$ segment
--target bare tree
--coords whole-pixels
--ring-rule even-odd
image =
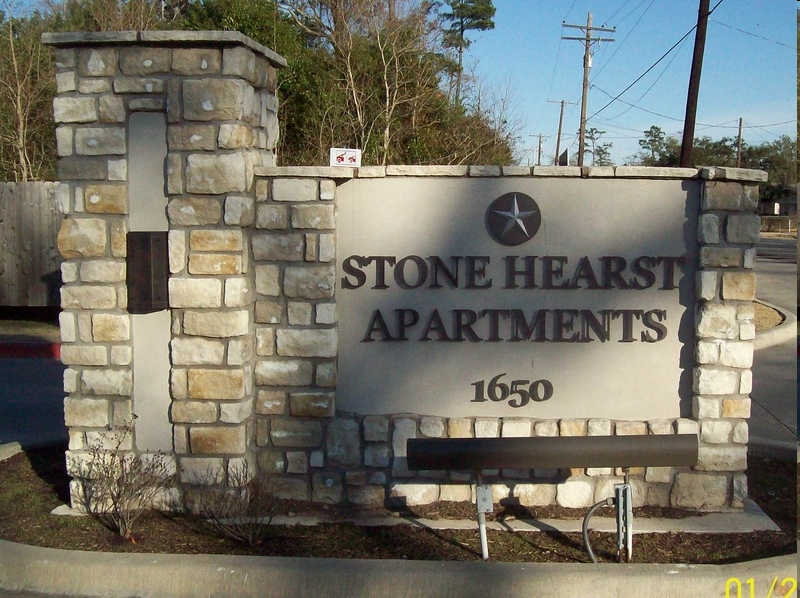
[[[38,179],[52,164],[52,130],[50,104],[53,95],[51,58],[39,41],[40,34],[45,30],[44,21],[36,15],[23,19],[15,18],[17,7],[9,0],[2,0],[2,11],[7,17],[5,21],[0,21],[0,130],[0,171],[8,178],[23,182]]]

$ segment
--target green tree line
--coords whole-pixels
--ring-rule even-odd
[[[489,97],[461,66],[463,50],[470,45],[466,33],[493,28],[494,8],[490,0],[449,0],[445,3],[422,0],[105,0],[57,0],[23,16],[9,0],[0,0],[0,119],[0,179],[17,181],[53,179],[56,157],[52,102],[56,90],[52,51],[38,42],[42,32],[168,29],[239,31],[286,57],[289,66],[279,72],[278,94],[281,131],[278,159],[281,165],[326,165],[330,147],[355,147],[363,150],[363,164],[512,164],[517,130],[508,100],[502,96]]]

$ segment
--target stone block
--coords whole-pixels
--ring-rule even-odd
[[[334,207],[331,205],[298,205],[292,206],[291,215],[292,228],[296,229],[308,229],[325,230],[335,228],[335,218]]]
[[[583,419],[562,419],[559,423],[559,436],[587,436],[587,421]]]
[[[748,341],[740,342],[729,341],[721,344],[720,349],[720,365],[746,369],[752,368],[753,363],[754,350],[753,343]]]
[[[304,258],[304,236],[301,234],[275,234],[255,233],[252,238],[251,243],[254,259],[261,261],[302,261]]]
[[[502,425],[501,436],[504,437],[527,437],[531,436],[532,428],[532,421],[526,418],[504,418]]]
[[[722,298],[726,300],[734,300],[751,301],[755,299],[756,283],[755,273],[751,271],[743,272],[723,272],[722,277]]]
[[[701,214],[699,218],[698,235],[698,241],[703,244],[718,244],[720,241],[720,218],[715,214]]]
[[[255,404],[256,413],[263,415],[282,415],[285,413],[286,393],[279,391],[273,391],[259,390],[256,397]]]
[[[571,478],[556,486],[556,502],[560,507],[582,509],[591,506],[594,501],[594,482],[587,479],[573,479]]]
[[[701,268],[716,267],[740,267],[743,263],[743,249],[731,247],[721,247],[703,246],[700,250],[700,264]]]
[[[93,314],[91,319],[92,323],[92,339],[96,342],[113,342],[126,341],[130,339],[130,319],[128,315],[103,314]]]
[[[419,424],[419,432],[422,437],[435,438],[440,438],[445,437],[446,426],[445,428],[446,419],[439,417],[431,417],[427,416],[421,418]]]
[[[322,425],[320,421],[307,420],[285,419],[275,419],[271,420],[270,438],[274,446],[281,447],[300,447],[314,448],[319,447],[322,441]]]
[[[319,190],[319,199],[325,201],[329,201],[335,199],[336,186],[336,182],[332,180],[329,179],[325,180],[321,180],[319,184],[320,185]]]
[[[103,155],[121,155],[126,153],[126,140],[125,129],[121,127],[88,127],[76,129],[74,137],[75,141],[75,150],[78,155],[94,156]]]
[[[698,454],[698,464],[695,469],[698,471],[743,471],[747,469],[747,447],[742,445],[730,445],[726,446],[700,446]]]
[[[104,220],[93,218],[83,218],[75,219],[67,218],[62,221],[57,239],[58,250],[65,259],[73,259],[83,257],[99,257],[105,255],[108,242],[107,232]]]
[[[108,180],[113,181],[127,181],[127,161],[123,158],[118,160],[109,160],[107,168],[108,172]]]
[[[194,399],[236,400],[242,399],[245,394],[245,387],[244,370],[238,369],[189,369],[188,374],[188,388],[189,398]]]
[[[473,420],[469,418],[452,418],[448,420],[448,438],[469,438],[473,437]]]
[[[315,472],[312,477],[312,501],[325,504],[337,504],[343,501],[343,488],[340,475],[329,472]]]
[[[243,238],[241,230],[192,230],[189,235],[190,247],[191,251],[204,252],[238,252],[242,250],[243,246]]]
[[[697,321],[697,333],[700,338],[734,339],[738,337],[738,325],[735,306],[706,303],[701,306]]]
[[[368,444],[364,450],[364,465],[367,467],[372,467],[381,468],[388,467],[390,462],[390,450],[388,444]]]
[[[172,152],[168,155],[166,163],[167,195],[180,195],[184,193],[183,162],[183,155]]]
[[[612,432],[612,425],[610,419],[590,419],[587,423],[587,432],[588,436],[609,436]]]
[[[245,310],[233,310],[221,312],[202,312],[186,311],[183,318],[183,329],[185,334],[195,336],[205,336],[217,338],[224,338],[240,336],[247,334],[250,328],[249,319],[249,312]]]
[[[117,283],[125,281],[126,266],[124,261],[118,260],[87,260],[82,263],[80,269],[80,281],[87,283]]]
[[[173,151],[211,151],[216,150],[217,126],[209,124],[197,124],[192,123],[188,124],[174,125],[168,128],[168,137],[167,135],[168,148]]]
[[[126,238],[128,230],[125,220],[121,219],[112,219],[109,224],[110,232],[110,243],[111,255],[116,258],[125,258],[127,254]]]
[[[311,324],[313,307],[310,303],[302,302],[289,302],[287,306],[287,315],[288,321],[291,326],[308,326]]]
[[[673,433],[673,422],[669,419],[660,419],[658,420],[651,420],[647,422],[648,430],[650,435],[669,435]]]
[[[108,365],[108,358],[106,346],[92,345],[87,346],[81,345],[73,345],[69,344],[61,347],[61,361],[66,365],[101,366]]]
[[[336,257],[336,242],[335,235],[331,234],[319,234],[319,252],[318,261],[325,263],[334,261]]]
[[[751,414],[751,399],[744,397],[740,398],[726,398],[722,400],[722,404],[721,417],[725,418],[744,419],[749,419]]]
[[[102,180],[106,178],[106,160],[103,158],[81,157],[74,156],[59,159],[57,165],[57,175],[60,180]],[[83,211],[83,188],[76,188],[75,193],[76,195],[74,207],[74,211],[79,212]]]
[[[62,97],[53,98],[54,119],[56,123],[86,123],[98,121],[98,113],[96,101],[93,97]]]
[[[119,67],[121,72],[126,75],[144,75],[160,73],[165,73],[169,71],[170,50],[166,48],[142,47],[130,47],[128,48],[121,48],[119,56]]]
[[[270,356],[275,354],[275,330],[271,328],[257,328],[255,332],[256,349],[256,354],[260,356]],[[256,318],[258,322],[258,313]]]
[[[102,123],[124,123],[126,120],[126,113],[125,104],[122,98],[115,95],[108,94],[98,97],[98,120]]]
[[[290,414],[296,417],[333,417],[335,414],[335,393],[308,392],[290,393]]]
[[[299,361],[295,360],[287,361],[271,361],[261,360],[257,362],[255,369],[255,377],[257,385],[266,386],[306,386],[311,384],[313,379],[313,364],[308,361]]]
[[[617,421],[615,424],[615,435],[620,436],[639,436],[647,434],[647,425],[645,422],[623,421]]]
[[[117,298],[114,286],[83,285],[81,286],[62,286],[61,291],[61,305],[62,309],[82,309],[86,310],[95,309],[111,309],[117,306]]]
[[[336,329],[320,329],[316,330],[310,329],[278,329],[277,334],[277,353],[282,356],[297,357],[336,357],[338,349],[338,337]]]
[[[302,179],[276,179],[272,181],[272,197],[273,201],[284,202],[301,202],[316,201],[318,198],[318,192],[319,184],[317,180],[304,178]]]
[[[253,356],[254,349],[252,337],[245,337],[231,340],[228,344],[228,350],[227,365],[244,365],[250,362]]]
[[[248,227],[254,223],[255,217],[255,205],[253,197],[234,195],[230,195],[225,199],[224,206],[224,221],[226,225]]]
[[[554,420],[540,420],[535,422],[534,427],[534,436],[541,437],[557,437],[559,433],[558,421]]]
[[[670,503],[672,507],[705,510],[720,509],[726,505],[728,498],[728,482],[726,476],[700,473],[677,473],[670,494]]]
[[[384,505],[386,491],[383,485],[368,485],[366,486],[347,486],[347,498],[349,503],[364,506],[380,507]]]
[[[190,447],[193,454],[243,454],[246,449],[246,426],[216,426],[212,427],[189,427],[189,437]]]
[[[274,480],[276,484],[275,496],[280,499],[287,500],[309,501],[311,496],[309,484],[306,479],[283,477],[276,477]]]
[[[440,486],[440,493],[439,500],[446,502],[472,502],[472,487],[468,484],[446,484]]]
[[[219,341],[214,341],[199,337],[195,338],[191,337],[175,337],[170,341],[171,357],[171,362],[175,365],[222,365],[225,347],[224,343]]]
[[[383,416],[366,416],[363,421],[363,432],[365,440],[371,442],[386,442],[389,438],[389,421],[387,417]]]
[[[701,397],[695,396],[692,400],[692,415],[697,419],[717,419],[721,417],[721,402],[719,398],[713,397]],[[699,428],[695,427],[694,432],[688,432],[691,433],[697,433]]]
[[[150,77],[138,77],[118,76],[113,79],[113,89],[116,94],[123,94],[134,93],[139,94],[146,93],[161,94],[164,90],[164,80],[160,78]]]
[[[645,473],[645,481],[652,483],[671,483],[674,475],[674,469],[670,467],[647,467]]]
[[[272,297],[280,295],[280,267],[272,265],[257,265],[255,268],[255,289],[258,294]],[[256,322],[271,323],[279,323],[282,312],[282,309],[278,303],[270,303],[262,306],[259,314],[258,304],[268,302],[257,302],[256,317]]]
[[[77,61],[78,73],[83,76],[98,77],[104,77],[113,76],[116,72],[118,62],[117,57],[116,49],[111,47],[103,48],[82,48],[78,50]]]
[[[469,177],[497,177],[501,176],[501,167],[497,165],[473,165],[469,167]]]
[[[170,277],[168,282],[169,296],[169,303],[171,308],[216,308],[221,307],[222,281],[218,279],[204,278],[182,278]]]
[[[695,356],[698,364],[707,365],[718,364],[720,359],[720,341],[698,341],[695,352]]]
[[[248,179],[246,175],[246,159],[242,153],[234,154],[191,154],[187,157],[186,168],[186,190],[190,193],[209,194],[213,195],[226,193],[247,191]]]
[[[204,75],[220,73],[222,64],[221,53],[220,49],[210,48],[203,48],[181,49],[177,48],[173,50],[172,70],[175,74],[182,75]]]
[[[256,228],[260,229],[275,230],[284,230],[288,228],[288,210],[286,206],[276,205],[262,204],[257,207],[256,214]]]
[[[724,420],[705,420],[700,423],[700,441],[711,444],[724,444],[729,443],[733,427],[732,422]]]
[[[317,364],[315,376],[315,384],[320,387],[326,388],[331,387],[335,387],[337,383],[337,369],[335,360],[330,362],[322,362]]]
[[[66,397],[64,401],[65,425],[69,427],[90,427],[99,428],[108,426],[110,421],[109,416],[109,401],[104,399],[91,399],[83,398],[79,399]]]
[[[244,81],[233,79],[225,79],[210,78],[206,79],[191,79],[183,82],[183,118],[190,121],[213,121],[242,120],[245,112],[245,102],[248,95],[252,97],[252,87]]]
[[[218,144],[221,149],[242,149],[252,147],[254,142],[253,130],[249,126],[241,124],[221,124],[218,136]]]
[[[217,404],[213,402],[183,401],[172,401],[170,408],[171,422],[176,423],[200,424],[211,423],[218,421]]]
[[[675,421],[675,434],[698,434],[698,422],[690,419],[680,418]]]
[[[333,297],[335,285],[335,268],[330,266],[292,267],[286,267],[284,278],[284,294],[289,297],[309,299],[324,299]]]
[[[744,206],[744,197],[743,186],[737,182],[714,181],[706,181],[704,186],[701,205],[703,210],[715,210],[740,211]]]
[[[556,501],[557,488],[555,484],[516,484],[513,491],[514,495],[522,506],[548,506],[554,504]]]
[[[704,395],[720,395],[737,394],[739,389],[739,375],[737,371],[717,368],[710,366],[699,366],[694,369],[693,376],[693,388],[694,392]]]
[[[199,275],[213,275],[217,276],[242,274],[243,270],[242,255],[222,254],[207,254],[190,254],[188,264],[188,270],[190,274]]]
[[[218,224],[222,218],[222,208],[220,202],[216,199],[196,197],[188,197],[190,198],[174,199],[169,201],[167,209],[170,223],[175,226],[194,226],[214,224]]]
[[[747,444],[749,440],[749,433],[748,422],[744,421],[740,421],[735,423],[733,427],[732,442],[736,444]]]
[[[750,213],[745,214],[729,215],[726,220],[726,239],[728,243],[735,244],[746,244],[757,245],[760,239],[761,221],[760,216]]]
[[[246,421],[250,418],[253,408],[253,402],[249,399],[242,402],[234,403],[224,403],[220,404],[220,421],[224,423],[238,424]]]
[[[107,184],[105,185],[90,185],[86,187],[85,194],[85,210],[90,213],[113,214],[128,214],[127,186],[116,184]]]
[[[348,419],[337,419],[328,425],[326,442],[327,456],[329,464],[347,467],[359,466],[361,459],[360,427],[357,421]]]
[[[439,501],[439,484],[434,484],[393,483],[390,489],[389,501],[395,503],[400,503],[409,506],[424,505],[433,503]]]

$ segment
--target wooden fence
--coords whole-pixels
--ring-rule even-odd
[[[55,193],[57,182],[31,182],[27,183],[0,183],[0,306],[36,306],[59,305],[60,271],[61,257],[57,248],[57,236],[63,216],[56,208]]]

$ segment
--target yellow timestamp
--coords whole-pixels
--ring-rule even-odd
[[[756,593],[756,584],[754,578],[749,578],[743,581],[736,577],[731,577],[726,581],[725,592],[725,598],[756,598],[761,595]],[[778,598],[796,596],[797,592],[797,579],[794,577],[786,577],[782,579],[777,576],[773,578],[772,583],[766,595],[766,598]]]

